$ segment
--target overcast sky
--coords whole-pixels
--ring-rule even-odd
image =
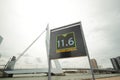
[[[89,52],[91,58],[95,58],[97,61],[98,65],[102,66],[103,68],[112,67],[112,65],[110,61],[110,58],[116,57],[120,55],[120,34],[119,36],[120,28],[120,0],[0,0],[0,35],[4,38],[0,46],[0,53],[2,56],[0,59],[0,64],[4,64],[8,61],[10,57],[14,56],[18,57],[23,50],[28,47],[29,44],[45,29],[48,23],[49,23],[50,29],[63,26],[69,24],[80,21],[82,22],[82,26],[84,31],[86,41]],[[47,61],[45,43],[45,34],[46,36],[45,32],[41,37],[25,54],[16,64],[15,68],[33,68],[46,67],[47,65]],[[80,58],[75,58],[63,59],[59,60],[63,68],[64,67],[88,67],[88,62],[87,57],[78,57]]]

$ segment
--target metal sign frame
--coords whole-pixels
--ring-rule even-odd
[[[68,58],[74,57],[87,56],[86,45],[85,43],[84,45],[84,41],[83,37],[85,36],[82,35],[81,22],[77,22],[77,23],[72,24],[61,27],[60,28],[52,29],[50,33],[51,33],[50,36],[50,58],[53,59]]]
[[[86,43],[82,27],[81,22],[76,22],[78,23],[75,23],[68,25],[58,28],[54,29],[51,30],[50,39],[50,44],[49,48],[50,46],[49,57],[49,61],[47,62],[49,62],[48,66],[49,64],[49,69],[48,80],[51,80],[51,60],[53,59],[68,58],[74,57],[87,56],[88,58],[89,63],[91,71],[92,77],[93,80],[95,80],[93,69],[90,61],[90,58]],[[75,39],[79,41],[76,41],[77,46],[78,46],[77,48],[79,48],[76,50],[80,51],[81,51],[81,52],[77,54],[76,52],[78,51],[65,52],[61,53],[63,52],[59,53],[56,53],[56,42],[55,44],[53,43],[57,40],[56,39],[55,37],[61,34],[63,34],[68,33],[69,32],[75,32],[77,39]],[[67,29],[68,29],[71,28],[73,29],[68,30],[68,31],[67,33]],[[77,26],[77,29],[74,28]],[[79,47],[78,45],[80,44],[80,45]],[[80,41],[82,42],[77,42]],[[79,29],[78,27],[79,25]],[[78,30],[78,34],[77,32]],[[80,47],[81,46],[83,47]]]

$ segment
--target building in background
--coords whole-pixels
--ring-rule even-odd
[[[0,36],[0,45],[2,42],[3,38],[4,37]]]
[[[116,59],[118,63],[119,67],[119,71],[120,69],[120,56],[116,57]]]
[[[4,37],[0,36],[0,45],[2,42],[3,38]],[[0,59],[1,57],[1,52],[0,54]]]
[[[115,58],[112,58],[110,59],[114,69],[116,70],[120,70],[120,56],[119,56]]]
[[[98,69],[98,67],[96,59],[91,59],[90,61],[93,69]]]

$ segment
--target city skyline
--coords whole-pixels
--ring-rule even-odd
[[[6,64],[10,57],[14,56],[18,57],[22,52],[40,33],[46,29],[48,23],[50,28],[51,29],[56,28],[76,22],[81,21],[88,49],[91,59],[94,58],[97,60],[98,66],[100,65],[104,68],[112,67],[112,65],[110,61],[110,58],[119,56],[120,48],[119,42],[120,40],[119,32],[120,30],[120,4],[119,6],[120,1],[118,0],[83,0],[59,0],[61,1],[51,0],[52,1],[46,0],[42,1],[36,0],[35,1],[31,0],[10,0],[12,1],[6,0],[1,0],[0,3],[0,34],[4,39],[1,44],[0,47],[0,54],[2,55],[0,59],[0,64]],[[20,68],[20,65],[24,65],[23,67],[27,68],[36,67],[46,67],[47,65],[47,57],[45,43],[46,34],[44,33],[41,37],[25,54],[19,61],[16,65],[15,68]],[[59,60],[62,66],[65,67],[89,67],[89,63],[88,62],[87,57],[79,57],[77,58],[61,59]]]

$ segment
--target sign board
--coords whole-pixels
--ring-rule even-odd
[[[50,59],[53,59],[66,58],[74,57],[85,56],[87,55],[86,47],[84,39],[84,37],[82,29],[81,22],[78,22],[76,23],[64,26],[59,28],[53,29],[50,31]]]

